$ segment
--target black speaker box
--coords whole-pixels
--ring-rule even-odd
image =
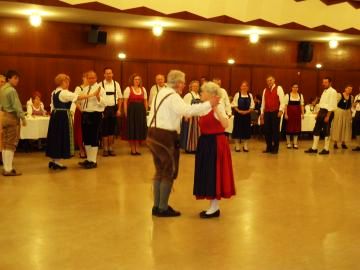
[[[91,29],[88,34],[88,42],[94,44],[106,44],[107,40],[107,32],[103,31],[95,30],[96,29]]]
[[[311,62],[313,58],[313,44],[310,42],[303,42],[305,41],[298,43],[298,51],[297,58],[297,62],[302,63],[304,63]]]

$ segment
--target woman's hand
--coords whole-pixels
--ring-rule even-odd
[[[286,113],[285,116],[284,116],[287,121],[288,119],[288,115]]]

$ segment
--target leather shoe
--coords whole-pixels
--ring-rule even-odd
[[[4,169],[2,175],[5,176],[19,176],[23,174],[19,172],[18,172],[14,169],[10,170],[12,171],[6,172]]]
[[[316,153],[319,151],[316,149],[308,148],[310,149],[303,151],[306,153]]]
[[[167,210],[163,210],[159,209],[158,214],[157,216],[160,217],[177,217],[181,215],[181,213],[180,212],[173,209],[172,207],[168,206],[168,209]]]
[[[79,165],[82,167],[84,167],[91,161],[85,160],[81,162],[78,162],[78,166]]]
[[[86,169],[93,169],[97,168],[97,163],[89,161],[84,167]]]
[[[152,215],[154,216],[158,216],[159,210],[159,208],[155,206],[152,208]]]
[[[200,218],[205,219],[216,218],[220,216],[220,210],[217,210],[217,211],[211,214],[207,214],[206,211],[202,211],[200,214]]]
[[[329,153],[329,151],[324,149],[320,152],[319,151],[319,155],[328,155]]]
[[[352,149],[352,151],[359,152],[360,150],[360,146],[355,147],[357,148]]]

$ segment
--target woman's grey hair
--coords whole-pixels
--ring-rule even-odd
[[[208,93],[212,95],[219,96],[220,94],[219,92],[220,88],[217,83],[211,82],[207,82],[202,85],[201,90]]]
[[[176,83],[180,81],[185,83],[185,73],[179,70],[172,70],[168,73],[167,78],[167,84],[169,87],[173,87],[177,84]]]

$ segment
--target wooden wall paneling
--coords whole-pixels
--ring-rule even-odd
[[[210,76],[209,80],[211,80],[216,77],[220,78],[222,82],[222,88],[226,89],[228,92],[229,94],[230,86],[230,66],[224,65],[211,65],[210,68]]]
[[[231,67],[231,85],[229,91],[229,95],[234,96],[235,93],[240,90],[240,88],[242,81],[246,80],[249,83],[250,91],[252,91],[251,88],[252,84],[251,79],[251,69],[250,67],[246,67],[235,66]]]
[[[300,77],[301,78],[299,84],[299,91],[303,94],[305,102],[305,103],[309,103],[313,97],[318,96],[318,84],[317,86],[318,79],[317,81],[318,74],[316,70],[311,70],[303,69],[299,72],[301,72]]]
[[[342,92],[344,89],[346,85],[351,84],[353,87],[353,94],[356,94],[358,91],[360,83],[360,71],[345,71],[337,70],[335,73],[334,83],[334,87],[338,92]]]
[[[124,61],[122,65],[122,76],[121,87],[124,91],[127,86],[129,86],[129,79],[132,74],[136,73],[140,75],[142,79],[143,87],[145,87],[148,93],[150,91],[149,86],[150,84],[148,78],[148,70],[147,63],[145,62],[138,62]]]

